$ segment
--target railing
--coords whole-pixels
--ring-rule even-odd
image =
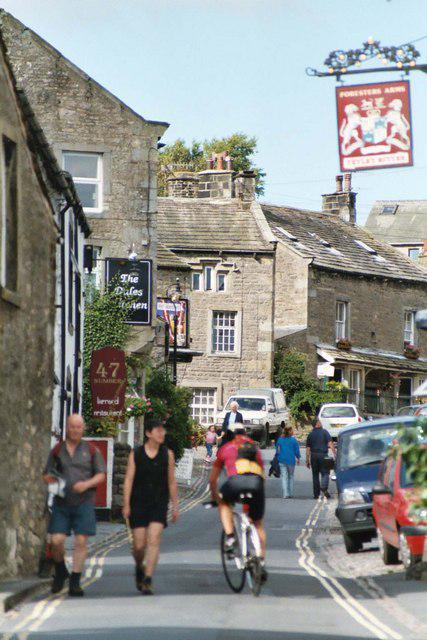
[[[349,390],[347,396],[347,401],[356,404],[362,413],[381,415],[394,415],[400,407],[410,405],[412,400],[411,396],[404,396],[402,395],[398,397],[391,394],[383,393],[379,396],[374,392],[367,390],[363,393],[359,393],[355,390]]]

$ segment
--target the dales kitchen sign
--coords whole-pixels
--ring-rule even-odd
[[[152,264],[151,260],[138,260],[116,259],[110,258],[106,260],[106,277],[107,285],[112,289],[118,292],[123,292],[127,295],[132,297],[131,310],[127,323],[134,325],[150,325],[152,314]]]

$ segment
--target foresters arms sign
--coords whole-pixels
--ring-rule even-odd
[[[106,259],[106,276],[107,286],[118,293],[123,293],[131,299],[131,307],[128,319],[126,324],[139,325],[151,325],[152,303],[152,264],[151,260],[137,260],[115,259]]]
[[[336,90],[339,150],[341,171],[355,171],[413,165],[409,81],[397,81],[381,83],[339,87]]]
[[[105,347],[92,352],[90,371],[90,377],[92,400],[92,416],[94,419],[111,418],[121,418],[124,409],[125,397],[127,383],[127,377],[125,359],[125,355],[123,351],[112,347]]]

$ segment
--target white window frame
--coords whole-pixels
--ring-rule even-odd
[[[213,276],[214,270],[212,266],[206,266],[204,267],[203,276],[203,289],[206,291],[214,291],[214,285]],[[209,271],[210,284],[210,288],[207,288],[207,280],[208,282],[207,274]]]
[[[93,266],[91,274],[86,267],[84,273],[84,284],[86,288],[91,276],[94,276],[95,281],[94,285],[97,290],[101,290],[102,280],[102,264],[101,260],[102,246],[93,246]]]
[[[415,345],[416,336],[415,329],[415,311],[411,310],[406,310],[404,313],[404,319],[403,340],[404,344],[410,344]]]
[[[207,426],[215,424],[217,411],[217,388],[213,387],[195,387],[191,389],[193,393],[190,405],[191,413],[193,419],[198,421],[202,425]],[[206,422],[202,422],[200,419],[200,415],[204,408],[206,409],[207,417],[210,419]],[[201,401],[196,403],[196,395],[200,396]],[[208,401],[205,403],[201,400],[204,396]],[[211,415],[208,414],[212,411]]]
[[[340,301],[336,301],[335,314],[335,337],[336,341],[341,340],[347,340],[349,337],[348,321],[349,315],[348,311],[349,307],[348,302],[338,300]],[[338,319],[340,318],[339,309],[343,309],[343,319]]]
[[[240,357],[241,351],[241,314],[238,310],[222,309],[215,309],[210,311],[209,318],[209,335],[208,352],[211,356],[222,357]],[[214,331],[214,322],[216,314],[234,314],[234,351],[222,351],[215,350],[214,339],[213,341]]]
[[[225,293],[227,289],[227,274],[222,272],[217,272],[216,275],[216,291],[219,293]],[[224,280],[224,288],[221,290],[219,287],[219,280],[221,276]]]
[[[201,272],[195,271],[193,273],[192,271],[191,282],[191,290],[194,291],[202,291],[203,289],[203,275]],[[196,288],[194,285],[194,279],[195,275],[199,277],[199,286]]]
[[[103,153],[72,150],[68,150],[64,149],[62,152],[62,165],[65,171],[65,156],[97,156],[97,178],[86,178],[75,176],[73,176],[73,180],[76,185],[81,184],[95,184],[98,188],[98,207],[84,207],[84,212],[89,214],[94,213],[103,213],[103,188],[104,184],[103,173]]]

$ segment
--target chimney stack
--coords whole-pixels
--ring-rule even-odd
[[[167,179],[167,189],[168,197],[183,198],[197,198],[199,178],[195,173],[188,171],[175,172],[174,176]]]
[[[199,184],[197,197],[202,198],[212,198],[231,199],[233,196],[233,176],[232,163],[231,159],[226,152],[214,154],[208,161],[208,169],[199,173]]]
[[[356,222],[356,194],[351,189],[351,173],[345,173],[344,178],[341,174],[336,176],[336,189],[335,193],[322,195],[322,212],[338,216],[343,221],[354,225]],[[343,180],[344,182],[344,190],[343,187]]]
[[[235,197],[239,199],[244,202],[248,202],[255,199],[255,188],[256,184],[255,179],[256,177],[254,172],[250,170],[246,171],[242,171],[237,174],[234,179],[234,187]]]

